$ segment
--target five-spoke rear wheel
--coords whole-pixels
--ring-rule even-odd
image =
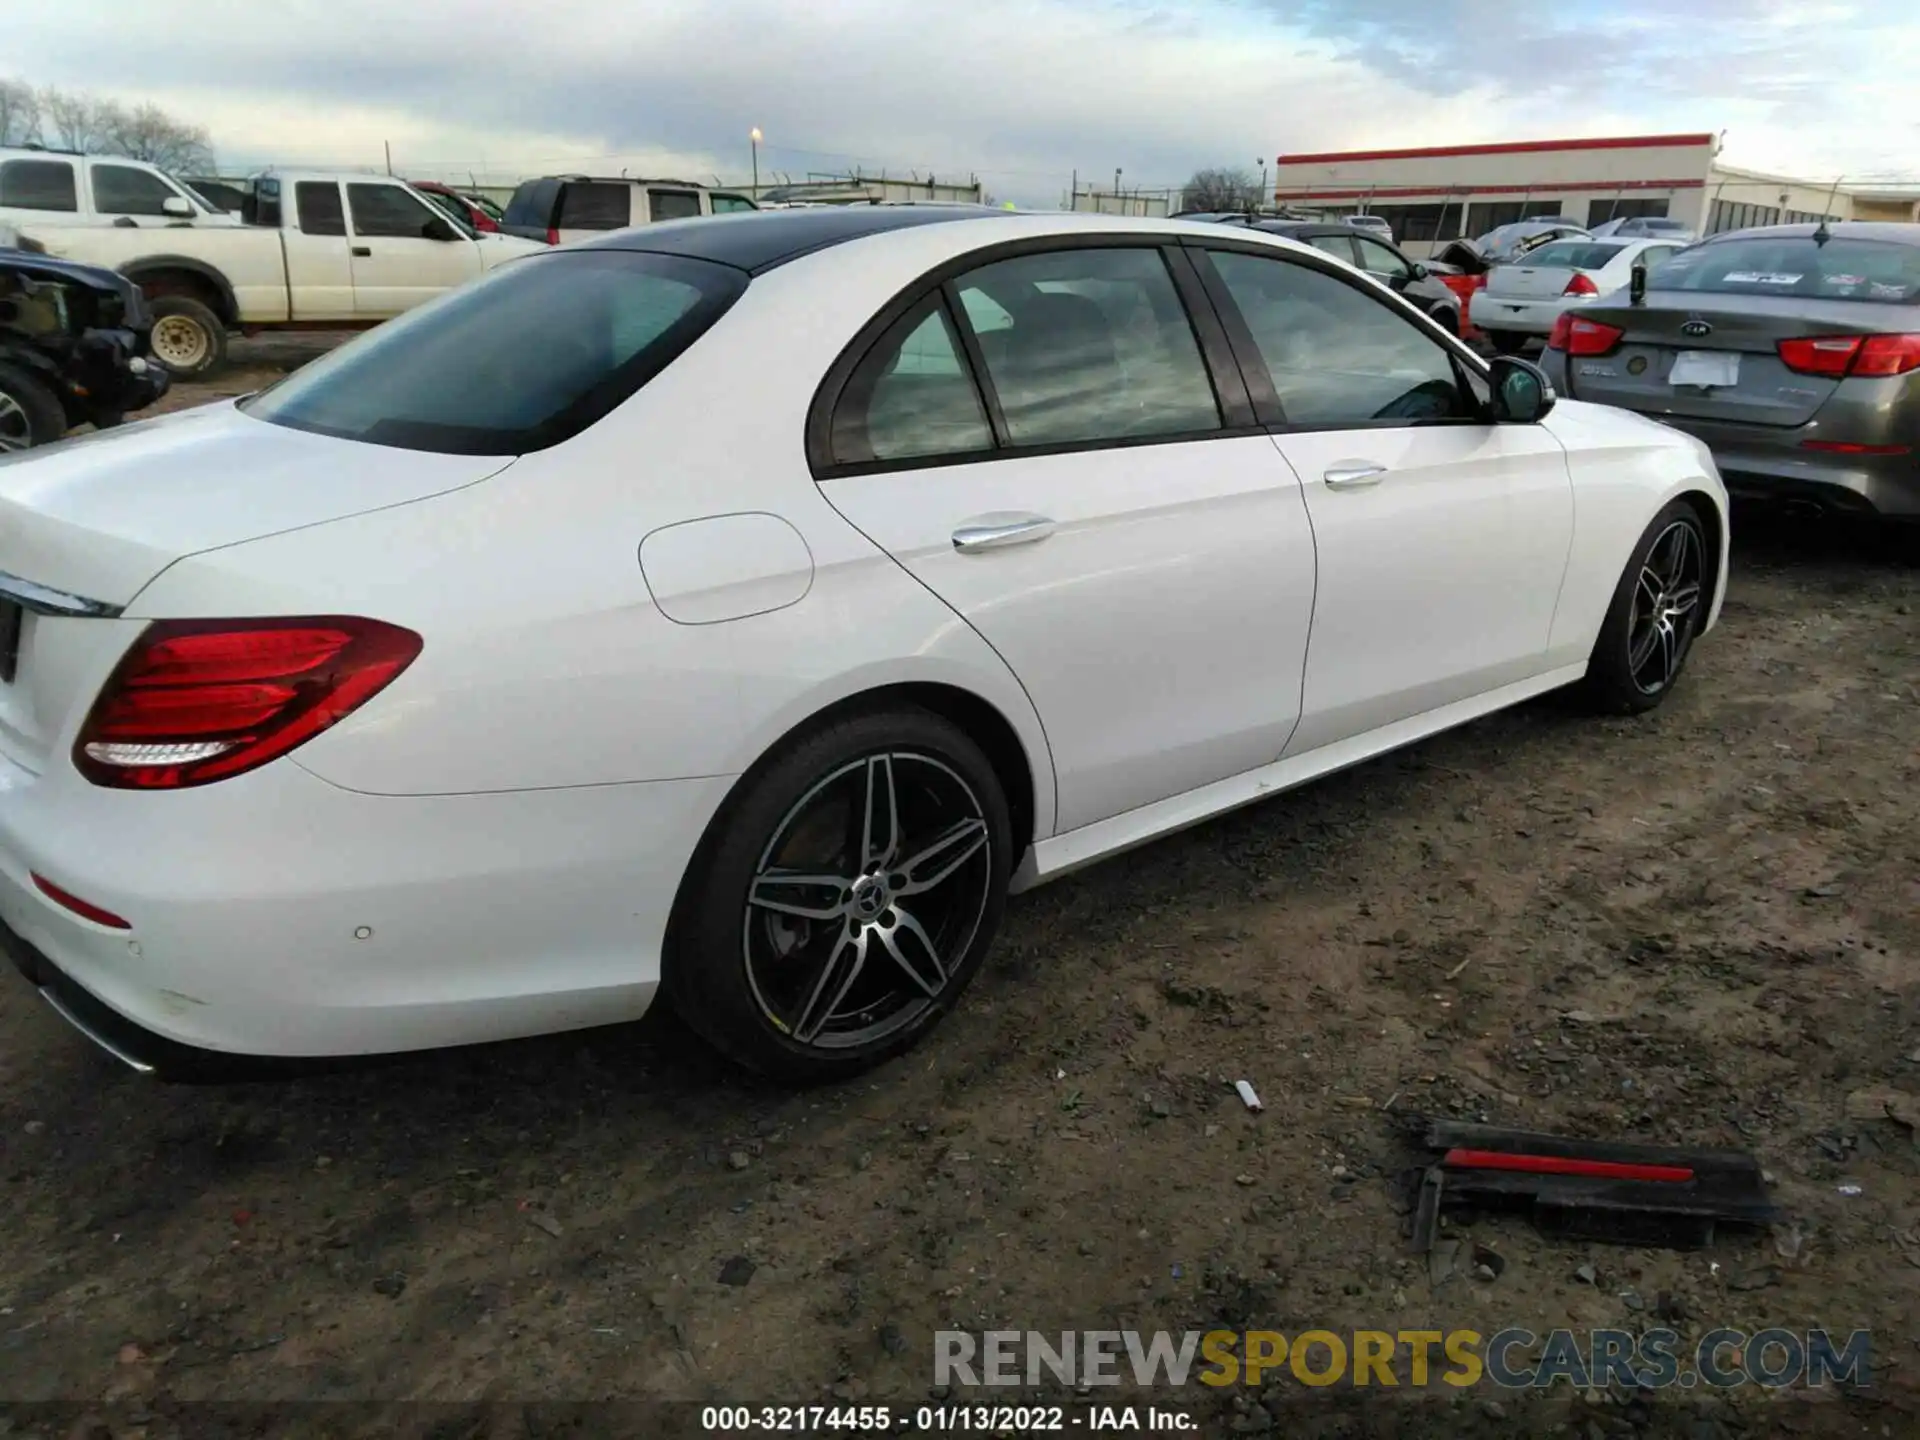
[[[948,1009],[979,967],[1004,903],[1012,831],[1000,781],[979,749],[957,726],[922,710],[899,709],[841,719],[786,746],[745,779],[719,819],[676,909],[667,985],[683,1016],[725,1052],[755,1068],[794,1080],[823,1079],[854,1072],[910,1045]]]
[[[1613,713],[1636,713],[1654,708],[1670,692],[1681,673],[1711,601],[1711,581],[1718,556],[1709,554],[1706,533],[1699,514],[1688,502],[1675,501],[1663,509],[1644,532],[1617,587],[1590,660],[1583,687],[1587,698],[1599,709]]]

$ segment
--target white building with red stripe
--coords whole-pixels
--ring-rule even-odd
[[[1387,219],[1404,248],[1420,256],[1455,238],[1476,238],[1511,220],[1556,215],[1590,226],[1621,216],[1665,216],[1683,221],[1702,234],[1750,225],[1852,216],[1852,198],[1833,186],[1722,166],[1715,135],[1699,133],[1522,141],[1469,145],[1278,156],[1274,202],[1328,214],[1373,213]]]

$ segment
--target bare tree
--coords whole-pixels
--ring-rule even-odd
[[[1244,210],[1257,207],[1261,202],[1258,182],[1244,169],[1217,167],[1198,170],[1189,179],[1182,191],[1180,208],[1191,211],[1219,212]]]
[[[40,100],[33,88],[23,82],[0,77],[0,145],[14,146],[37,142],[40,132]]]
[[[105,137],[103,105],[92,96],[59,90],[49,87],[40,92],[39,98],[44,130],[49,141],[63,149],[86,152],[99,149]]]
[[[186,122],[150,103],[127,106],[114,101],[48,87],[37,92],[17,86],[33,104],[38,130],[50,143],[76,152],[120,154],[173,170],[199,169],[211,162],[210,140],[206,128]],[[4,100],[0,100],[0,136],[6,135]]]
[[[110,103],[104,106],[103,121],[109,143],[116,153],[173,171],[189,172],[211,166],[211,147],[207,129],[180,120],[148,102],[129,109]]]

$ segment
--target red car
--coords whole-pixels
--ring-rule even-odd
[[[426,181],[408,181],[413,188],[434,198],[465,220],[472,229],[482,232],[499,232],[499,219],[474,199],[440,182]]]

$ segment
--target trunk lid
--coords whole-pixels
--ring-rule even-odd
[[[1521,298],[1553,298],[1562,295],[1575,272],[1573,269],[1555,266],[1532,266],[1523,260],[1493,268],[1488,277],[1486,291],[1490,296]]]
[[[1609,356],[1568,358],[1569,390],[1577,398],[1643,412],[1781,428],[1798,427],[1810,421],[1841,382],[1833,378],[1793,372],[1780,361],[1776,347],[1782,339],[1875,332],[1887,328],[1873,312],[1881,308],[1848,301],[1650,290],[1642,307],[1614,302],[1583,307],[1583,317],[1625,331],[1619,346]],[[1733,357],[1731,361],[1688,362],[1692,374],[1708,373],[1715,362],[1735,366],[1731,384],[1673,384],[1673,368],[1683,355]]]
[[[512,457],[443,455],[335,439],[254,420],[227,403],[163,417],[0,459],[0,595],[0,641],[12,640],[12,667],[0,662],[0,752],[37,773],[75,706],[89,702],[106,669],[145,622],[116,618],[163,569],[189,555],[443,493],[485,479],[512,464]]]

